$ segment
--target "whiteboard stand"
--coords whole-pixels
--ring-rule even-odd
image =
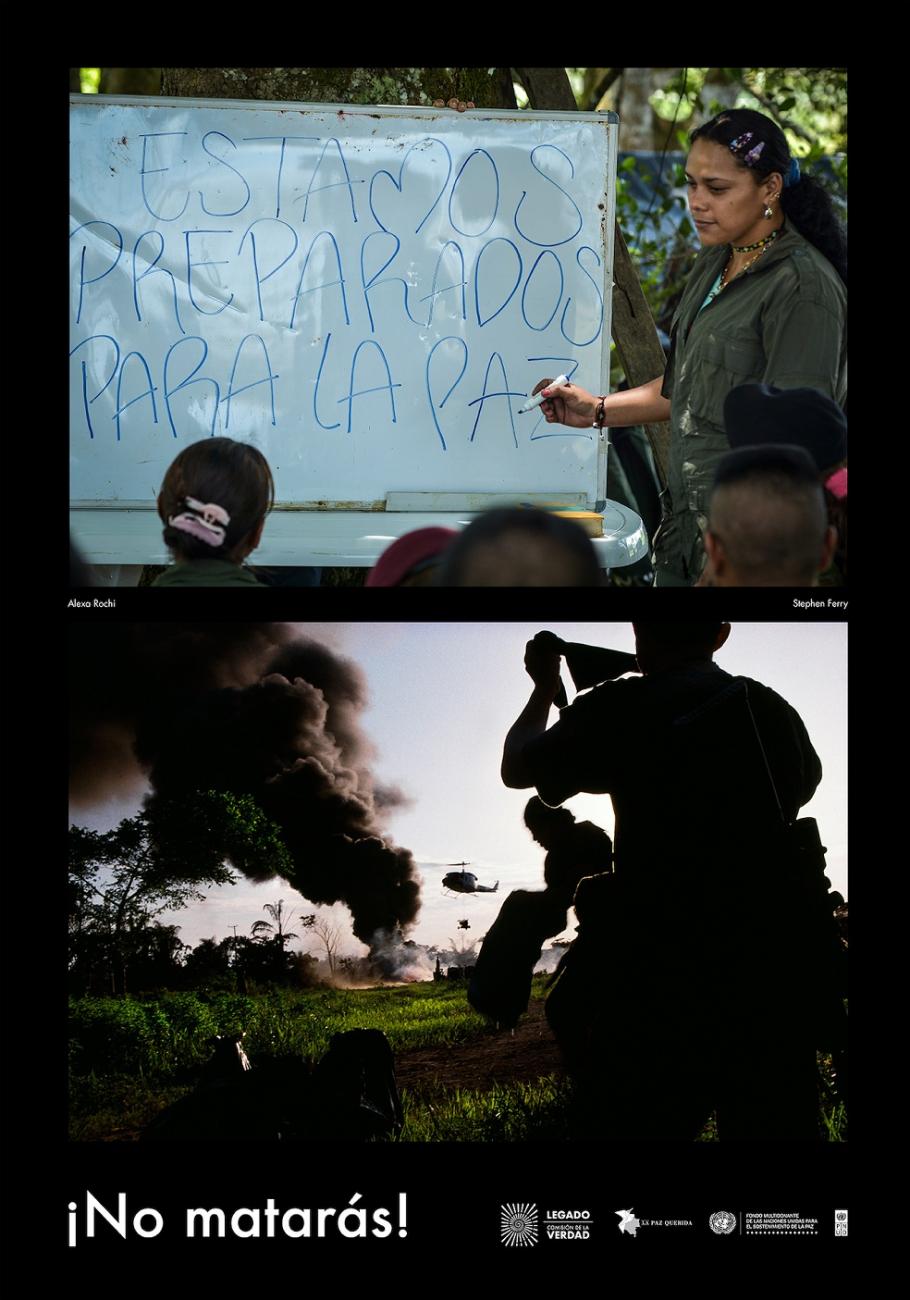
[[[428,523],[461,527],[486,504],[428,503],[446,494],[535,500],[535,494],[605,512],[605,537],[594,541],[605,567],[632,563],[648,550],[639,518],[608,500],[606,435],[546,424],[541,412],[521,409],[540,377],[564,373],[591,391],[609,391],[612,278],[618,119],[615,114],[480,109],[462,113],[428,107],[284,103],[249,100],[73,95],[70,101],[70,476],[73,536],[87,563],[106,568],[167,562],[152,506],[170,462],[187,446],[214,435],[251,443],[265,456],[275,476],[276,508],[256,557],[263,565],[371,565],[392,538]],[[394,507],[398,492],[428,501]]]
[[[429,527],[464,528],[477,514],[453,511],[417,512],[298,511],[275,508],[266,521],[262,543],[249,559],[253,565],[273,566],[372,567],[386,548],[397,538],[415,529]],[[71,535],[85,562],[112,574],[109,586],[134,586],[138,580],[138,567],[145,564],[164,565],[171,561],[162,539],[162,526],[155,510],[147,507],[115,510],[76,509],[71,512]],[[626,567],[649,555],[648,538],[641,518],[629,508],[613,501],[604,503],[604,537],[591,538],[601,569]]]

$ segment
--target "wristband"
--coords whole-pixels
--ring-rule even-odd
[[[598,397],[598,403],[595,412],[594,420],[591,427],[601,430],[603,428],[604,420],[604,412],[605,396]]]

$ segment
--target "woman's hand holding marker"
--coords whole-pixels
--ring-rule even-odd
[[[532,391],[534,395],[546,393],[541,408],[547,423],[557,423],[576,428],[592,428],[599,399],[582,388],[568,382],[565,376],[558,376],[556,380],[544,379],[537,383]]]

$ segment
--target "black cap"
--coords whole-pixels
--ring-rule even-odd
[[[820,391],[810,388],[781,389],[765,384],[745,384],[731,390],[724,401],[724,421],[731,448],[767,444],[793,444],[806,449],[814,461],[819,474],[831,469],[847,458],[847,418],[837,403]]]
[[[763,445],[751,445],[739,447],[725,455],[718,464],[715,479],[715,487],[739,481],[754,471],[776,471],[785,473],[790,479],[818,485],[818,471],[812,458],[804,448],[795,445],[767,443]]]

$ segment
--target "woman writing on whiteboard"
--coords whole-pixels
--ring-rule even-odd
[[[164,525],[163,539],[175,561],[151,585],[155,586],[261,586],[255,575],[242,563],[260,543],[265,520],[274,500],[274,481],[267,461],[255,447],[224,437],[211,437],[189,445],[175,459],[167,470],[157,502],[159,515]]]
[[[542,409],[547,421],[577,427],[621,426],[671,421],[668,480],[662,495],[662,520],[654,539],[655,576],[658,587],[695,585],[704,565],[703,535],[715,468],[729,447],[723,424],[723,401],[733,387],[761,381],[782,388],[808,387],[819,390],[846,406],[846,240],[829,198],[818,182],[801,174],[783,133],[767,116],[751,110],[727,110],[692,132],[686,170],[690,212],[702,247],[671,326],[671,347],[665,374],[642,386],[602,397],[570,384],[555,387]],[[535,394],[547,388],[546,379],[534,387]]]

